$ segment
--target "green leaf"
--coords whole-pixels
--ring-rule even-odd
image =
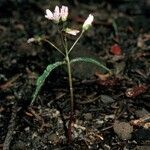
[[[111,70],[109,69],[101,63],[98,61],[92,58],[84,57],[80,57],[73,59],[69,62],[71,63],[80,62],[78,61],[84,62],[91,63],[96,65],[102,68],[110,73],[111,73]]]
[[[41,76],[40,75],[38,79],[37,79],[35,92],[33,93],[33,97],[30,105],[32,105],[34,102],[40,90],[46,79],[52,71],[53,70],[57,67],[61,65],[65,64],[65,61],[60,61],[62,62],[58,62],[48,65],[47,68],[46,68]]]

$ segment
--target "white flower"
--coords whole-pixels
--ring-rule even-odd
[[[68,16],[68,7],[66,6],[62,6],[60,14],[61,18],[62,21],[66,21]]]
[[[60,17],[61,19],[59,7],[57,6],[56,5],[53,15],[54,20],[53,18],[54,22],[59,23]]]
[[[62,21],[66,21],[68,16],[68,7],[66,6],[62,6],[61,9],[57,6],[56,5],[54,12],[55,13],[51,13],[53,12],[48,9],[46,9],[46,13],[45,17],[50,20],[54,21],[55,23],[59,23],[61,18]]]
[[[55,13],[51,13],[53,12],[48,9],[46,9],[46,13],[45,17],[50,20],[54,21],[55,23],[59,23],[60,17],[61,19],[59,8],[60,7],[56,6],[54,12]]]
[[[90,25],[91,26],[94,19],[94,16],[90,14],[89,15],[87,19],[86,19],[82,27],[83,31],[87,31],[85,30],[89,29]]]
[[[75,29],[66,28],[64,31],[69,34],[74,35],[74,36],[78,34],[80,31]]]
[[[45,17],[50,20],[51,20],[55,19],[53,17],[53,13],[48,9],[46,9],[46,13]]]

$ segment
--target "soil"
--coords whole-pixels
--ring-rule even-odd
[[[81,1],[75,0],[71,2],[67,1],[37,0],[1,0],[0,3],[0,149],[7,150],[36,150],[40,149],[45,150],[89,150],[146,150],[150,149],[150,85],[150,21],[149,16],[150,4],[150,0],[140,1],[128,1],[124,0],[102,1],[93,0],[87,1],[83,0]],[[32,106],[30,104],[35,87],[36,80],[42,73],[48,64],[62,59],[62,57],[50,46],[45,42],[33,43],[27,43],[28,38],[36,37],[46,37],[51,41],[59,45],[60,43],[56,27],[53,23],[44,17],[46,8],[49,8],[53,10],[56,5],[67,5],[69,8],[69,26],[73,26],[74,28],[81,29],[83,22],[91,12],[94,16],[93,26],[84,35],[77,45],[71,57],[80,56],[90,56],[100,61],[112,71],[112,76],[103,70],[90,64],[80,63],[72,66],[73,76],[73,82],[75,105],[75,113],[73,118],[70,118],[70,98],[67,71],[65,67],[59,68],[52,72],[45,82],[35,102]],[[77,37],[68,36],[70,45]],[[70,119],[72,119],[71,129],[70,134],[68,130]]]

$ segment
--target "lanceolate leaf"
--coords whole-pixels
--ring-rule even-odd
[[[111,72],[111,70],[109,69],[101,63],[98,61],[92,58],[84,57],[79,57],[74,59],[73,60],[72,58],[71,63],[82,61],[80,62],[85,62],[94,64],[100,67],[109,72]]]
[[[32,101],[31,102],[31,106],[33,104],[39,92],[47,77],[48,77],[52,70],[61,65],[65,64],[65,61],[60,61],[62,62],[58,62],[48,65],[47,67],[44,71],[42,75],[37,79],[36,85],[36,89],[33,95]]]

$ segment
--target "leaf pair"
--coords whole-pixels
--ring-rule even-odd
[[[45,70],[44,71],[42,75],[37,79],[35,92],[34,92],[32,100],[30,105],[32,105],[36,99],[38,94],[39,94],[39,92],[44,83],[46,79],[53,70],[58,67],[67,63],[64,61],[60,61],[52,64],[49,64]],[[98,61],[94,59],[85,57],[81,57],[73,59],[69,62],[71,63],[80,62],[85,62],[94,64],[104,69],[109,72],[111,72],[108,68]]]

